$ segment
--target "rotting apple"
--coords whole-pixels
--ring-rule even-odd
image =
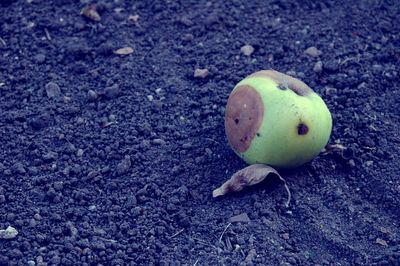
[[[228,140],[233,150],[249,164],[261,163],[283,168],[296,167],[309,161],[319,154],[329,140],[332,128],[332,118],[329,110],[322,98],[303,82],[288,75],[272,70],[262,70],[250,75],[238,83],[230,94],[226,107],[225,118],[225,129]]]

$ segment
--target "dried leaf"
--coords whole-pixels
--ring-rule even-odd
[[[327,155],[325,154],[337,153],[341,153],[346,149],[348,149],[345,146],[339,143],[335,144],[327,145],[323,151],[322,150],[322,154]]]
[[[213,197],[221,196],[231,192],[235,192],[239,191],[248,186],[252,186],[261,182],[271,173],[277,175],[282,182],[283,182],[288,194],[288,198],[286,203],[286,207],[288,207],[291,199],[291,194],[286,182],[279,174],[275,169],[267,165],[259,164],[254,164],[240,170],[231,176],[232,177],[221,186],[213,191]]]
[[[128,55],[132,53],[133,53],[134,49],[133,51],[133,48],[129,47],[123,47],[125,48],[121,48],[113,52],[116,54],[121,55]]]
[[[380,238],[376,238],[376,243],[383,246],[388,246],[387,240],[386,242],[385,240]]]
[[[99,14],[96,9],[97,8],[95,4],[92,4],[85,7],[81,10],[81,15],[82,15],[92,20],[97,22],[101,20],[101,18]]]

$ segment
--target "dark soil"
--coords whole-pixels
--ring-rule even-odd
[[[0,239],[0,265],[400,265],[400,118],[400,6],[398,1],[201,1],[97,1],[97,8],[102,20],[94,21],[79,14],[89,1],[0,0],[0,230],[12,226],[20,233],[13,239]],[[228,147],[224,130],[224,111],[228,95],[236,83],[252,72],[271,68],[299,77],[323,97],[332,113],[335,122],[330,144],[340,143],[347,148],[344,152],[327,152],[300,168],[280,173],[286,178],[293,195],[290,207],[284,208],[286,197],[284,188],[277,178],[272,177],[256,187],[215,199],[210,194],[232,174],[247,165]],[[193,77],[195,68],[207,68],[210,74],[204,78]],[[128,46],[135,50],[131,55],[116,55],[113,51]],[[250,221],[231,222],[230,218],[246,212]],[[256,49],[249,57],[243,54],[241,49],[247,43]],[[303,52],[314,45],[322,55],[309,56]]]

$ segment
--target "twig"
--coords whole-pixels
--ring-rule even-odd
[[[205,138],[205,139],[213,142],[219,145],[220,145],[222,144],[213,139],[209,138]]]
[[[217,247],[201,239],[195,238],[193,236],[193,239],[197,241],[199,243],[207,246],[212,247],[215,249],[217,249]]]
[[[225,233],[231,224],[232,223],[228,223],[228,224],[225,228],[220,236],[219,241],[221,243],[222,243],[222,239]]]
[[[170,238],[171,239],[177,236],[183,232],[185,230],[183,229],[180,230],[168,238]]]
[[[46,38],[50,41],[52,39],[49,32],[47,28],[44,29],[46,36]]]
[[[0,37],[0,41],[4,47],[5,45],[6,47],[6,42]]]
[[[197,264],[199,260],[198,258],[193,265],[193,266],[197,266]]]
[[[285,207],[288,208],[289,208],[289,206],[291,199],[291,193],[289,188],[285,180],[283,178],[281,179],[284,183],[284,186],[286,190],[288,195],[287,202],[285,203]]]

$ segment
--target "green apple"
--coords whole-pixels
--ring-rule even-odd
[[[285,74],[272,70],[262,70],[247,77],[237,84],[230,95],[227,103],[225,117],[225,129],[228,140],[233,150],[249,164],[261,163],[283,168],[296,167],[309,161],[319,154],[328,142],[332,128],[332,118],[329,110],[321,97],[303,82]]]

